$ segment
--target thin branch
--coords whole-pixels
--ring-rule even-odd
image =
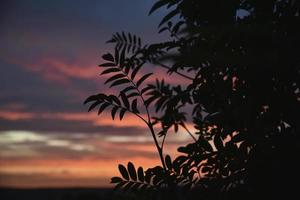
[[[182,124],[181,122],[181,125],[193,139],[196,143],[197,140],[193,135],[188,129],[183,122]]]
[[[180,72],[176,71],[174,71],[175,73],[185,78],[191,80],[195,80],[193,78]],[[163,64],[159,62],[154,63],[157,64],[166,69],[170,70],[171,68],[166,65]]]
[[[135,88],[139,95],[142,101],[146,111],[148,120],[147,122],[144,118],[144,122],[146,123],[150,130],[156,146],[158,152],[164,169],[166,169],[166,167],[163,156],[162,152],[162,148],[159,145],[156,137],[155,134],[151,121],[151,117],[148,109],[145,103],[145,101],[141,92],[138,88],[136,84],[133,81],[128,75],[127,73],[122,70],[124,69],[119,68],[120,70],[127,78]]]
[[[163,149],[165,141],[167,134],[166,132],[163,137],[162,143],[161,146],[162,152],[163,150]]]

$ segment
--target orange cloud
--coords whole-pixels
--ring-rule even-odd
[[[0,119],[11,120],[9,121],[25,120],[29,120],[34,118],[36,114],[28,112],[12,111],[0,111]]]

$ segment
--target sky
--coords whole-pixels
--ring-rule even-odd
[[[98,76],[101,71],[97,65],[103,62],[101,55],[110,51],[113,47],[105,43],[117,31],[131,32],[142,37],[145,42],[158,42],[166,39],[166,35],[158,34],[157,26],[166,12],[162,10],[148,17],[148,13],[155,0],[2,0],[0,4],[0,155],[0,187],[20,187],[24,188],[47,187],[112,187],[109,183],[112,176],[118,175],[117,167],[119,163],[124,164],[131,160],[136,166],[151,167],[159,164],[159,159],[152,141],[150,133],[142,122],[130,114],[126,115],[123,121],[111,120],[109,112],[100,117],[94,112],[88,113],[83,101],[90,95],[101,92],[112,93],[117,91],[110,90],[103,84],[104,78]],[[188,136],[180,133],[166,139],[167,144],[166,153],[174,155],[177,147],[185,143],[189,140]],[[158,77],[164,77],[164,72],[158,67],[149,65],[147,71],[152,71]],[[166,78],[171,84],[180,83],[180,79]]]

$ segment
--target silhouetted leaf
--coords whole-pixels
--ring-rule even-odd
[[[126,109],[122,108],[120,111],[119,116],[120,120],[122,120],[126,111]]]
[[[124,32],[122,30],[122,37],[125,42],[127,42],[127,38]]]
[[[174,31],[175,35],[178,31],[180,27],[181,26],[185,23],[183,21],[179,21],[179,22],[175,24],[172,30],[173,33]]]
[[[116,112],[118,111],[119,107],[116,106],[112,108],[111,115],[113,120],[114,120]]]
[[[156,96],[152,96],[146,100],[145,103],[146,107],[148,107],[151,103],[157,99],[157,97]]]
[[[105,54],[102,56],[103,59],[109,61],[114,62],[114,60],[113,56],[109,53]]]
[[[114,72],[118,72],[121,71],[117,68],[111,68],[107,69],[103,71],[102,71],[101,75],[102,75]]]
[[[119,51],[116,47],[115,49],[115,64],[118,65],[119,63]]]
[[[137,108],[137,99],[134,99],[132,102],[132,111],[135,113],[139,113],[139,110]]]
[[[106,80],[104,84],[106,84],[117,79],[123,78],[126,76],[123,74],[117,74],[113,76]]]
[[[134,165],[130,162],[128,162],[128,166],[127,166],[129,174],[132,180],[136,181],[137,180],[137,176]]]
[[[128,95],[127,94],[127,98],[136,97],[134,96],[139,96],[139,93],[135,92],[132,93]]]
[[[168,27],[164,27],[160,29],[158,33],[160,33],[166,30],[168,30]]]
[[[131,74],[131,78],[133,81],[135,77],[138,72],[142,66],[142,64],[141,64],[136,67],[134,69]]]
[[[121,174],[124,179],[129,180],[129,177],[128,173],[126,169],[123,165],[119,164],[118,167]]]
[[[114,63],[104,63],[97,66],[102,67],[109,67],[116,66],[116,64]]]
[[[223,142],[220,136],[219,135],[215,135],[214,140],[214,144],[217,149],[218,150],[224,149],[223,148]]]
[[[139,181],[144,182],[144,172],[142,167],[139,167],[137,173],[138,171],[138,177]]]
[[[107,98],[106,97],[106,95],[101,93],[100,94],[94,95],[89,96],[84,102],[84,104],[88,103],[89,102],[98,100],[103,99]]]
[[[206,140],[202,138],[198,140],[198,144],[199,143],[201,147],[203,147],[206,151],[211,152],[213,151],[213,149],[209,142]]]
[[[149,73],[145,75],[138,80],[136,86],[137,84],[137,88],[138,87],[149,77],[154,73]]]
[[[166,155],[165,160],[166,165],[169,170],[172,170],[172,164],[171,157],[168,155]]]
[[[111,183],[118,183],[123,181],[122,178],[118,177],[112,177],[111,179]]]
[[[100,107],[98,111],[98,115],[100,115],[105,109],[106,108],[111,104],[107,102],[104,102]]]
[[[121,91],[124,93],[125,93],[131,90],[135,90],[136,88],[133,86],[129,86],[125,88]]]
[[[92,104],[91,105],[88,110],[88,112],[92,110],[94,108],[101,103],[101,101],[97,101]]]
[[[184,153],[188,154],[189,152],[186,147],[179,147],[177,150],[182,153]]]
[[[121,103],[119,99],[115,96],[113,95],[109,95],[108,98],[112,101],[110,102],[114,102],[118,105],[121,105]]]
[[[147,86],[141,90],[141,94],[143,94],[148,91],[152,89],[155,89],[155,86],[151,85],[149,85]]]
[[[142,38],[138,37],[138,45],[140,48],[142,44],[141,43],[141,39]]]
[[[179,13],[178,9],[176,9],[172,11],[167,14],[162,20],[159,25],[159,27],[169,20],[177,14]]]
[[[126,108],[129,108],[130,105],[128,99],[125,94],[126,93],[120,92],[120,95],[124,105]]]
[[[118,190],[119,189],[123,187],[121,186],[124,186],[127,182],[124,181],[119,183],[114,187],[114,191]]]
[[[117,80],[110,85],[110,87],[111,87],[123,84],[131,82],[127,79],[119,79],[121,80]]]
[[[125,50],[124,48],[121,52],[119,63],[122,68],[124,66],[125,56]]]
[[[127,182],[126,186],[125,184],[123,188],[125,192],[132,188],[132,187],[134,184],[134,182]]]
[[[154,11],[167,4],[171,1],[168,0],[160,0],[156,2],[152,7],[148,15],[151,15]]]

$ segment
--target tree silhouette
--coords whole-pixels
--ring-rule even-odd
[[[84,103],[91,103],[89,111],[99,106],[99,114],[110,106],[112,118],[118,113],[121,120],[127,111],[137,116],[146,124],[149,129],[162,164],[144,171],[142,167],[136,168],[130,161],[127,167],[119,165],[120,177],[113,177],[112,181],[119,189],[132,191],[138,195],[143,193],[142,198],[157,199],[191,199],[195,197],[205,199],[232,199],[239,198],[248,199],[259,198],[274,199],[296,195],[297,185],[291,182],[299,180],[299,126],[300,34],[300,2],[295,0],[230,0],[226,1],[212,0],[208,1],[196,0],[159,0],[152,7],[149,14],[165,6],[169,12],[159,24],[159,33],[167,31],[171,35],[168,41],[143,46],[140,38],[129,33],[117,33],[107,42],[115,44],[114,56],[109,53],[102,56],[108,62],[100,65],[103,69],[102,73],[111,75],[106,82],[112,87],[121,85],[119,95],[97,94],[89,97]],[[136,76],[147,62],[167,69],[168,76],[181,76],[189,81],[189,85],[171,85],[157,79],[155,84],[143,84],[152,73],[143,75],[137,80]],[[165,138],[173,127],[176,133],[180,127],[193,137],[194,142],[178,148],[180,155],[173,160],[163,152]],[[188,114],[192,117],[197,137],[193,136],[186,126]],[[155,108],[156,116],[151,116],[150,109],[151,103]],[[160,130],[155,132],[154,125],[160,124]],[[146,119],[140,113],[142,108],[146,115]],[[160,145],[157,137],[164,137]],[[190,113],[185,112],[191,107],[193,108]]]

